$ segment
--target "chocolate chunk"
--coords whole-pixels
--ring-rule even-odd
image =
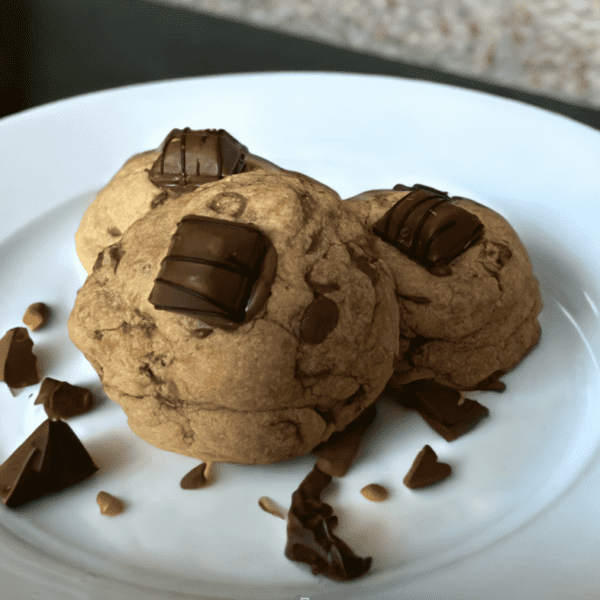
[[[313,449],[318,458],[316,465],[321,471],[332,476],[341,477],[345,475],[353,462],[364,434],[373,421],[376,415],[376,409],[373,403],[356,419],[352,422],[342,431],[333,433],[330,438]]]
[[[116,516],[120,514],[125,510],[125,503],[120,499],[104,491],[102,491],[97,494],[96,501],[100,508],[101,514],[108,516]]]
[[[339,313],[336,302],[324,296],[318,295],[313,301],[305,310],[300,323],[300,337],[305,343],[313,345],[322,343],[330,333],[334,330],[337,325]]]
[[[403,481],[406,486],[412,489],[420,488],[430,485],[448,477],[451,473],[451,466],[445,463],[438,462],[436,454],[429,445],[426,445],[418,454]]]
[[[93,398],[91,393],[88,389],[50,378],[45,378],[42,382],[38,396],[33,404],[43,404],[45,411],[49,418],[54,419],[66,419],[83,414],[91,410],[93,403]]]
[[[180,487],[187,490],[200,489],[207,486],[210,468],[210,463],[202,463],[190,471],[180,480]]]
[[[149,177],[151,182],[158,187],[166,188],[170,187],[192,189],[208,182],[215,181],[227,176],[238,173],[243,169],[247,149],[228,133],[223,130],[193,130],[187,128],[172,130],[163,142],[161,155],[155,162],[149,171]]]
[[[67,423],[63,421],[55,421],[48,419],[38,427],[0,467],[0,499],[6,506],[16,507],[48,494],[57,492],[89,477],[98,470],[91,457]]]
[[[403,406],[417,410],[426,422],[447,441],[453,441],[475,427],[490,412],[487,408],[476,401],[468,399],[462,399],[460,392],[429,379],[430,380],[418,380],[402,386],[401,390],[397,393],[396,398]]]
[[[29,336],[27,329],[23,327],[18,327],[9,330],[0,341],[0,381],[6,382],[9,387],[17,389],[32,385],[39,383],[40,379],[37,367],[37,357],[32,353],[33,343]]]
[[[27,309],[23,317],[23,322],[30,330],[35,331],[43,327],[47,323],[50,313],[49,307],[40,302],[31,304]]]
[[[254,226],[230,221],[188,214],[179,222],[166,257],[163,262],[148,300],[159,310],[168,310],[195,316],[208,325],[224,328],[235,327],[253,318],[266,303],[277,268],[277,253],[271,241]]]
[[[440,270],[478,240],[483,232],[483,225],[477,216],[462,208],[451,203],[449,198],[445,193],[423,185],[415,184],[412,191],[387,211],[373,226],[374,233],[429,269],[433,269],[436,275],[449,274]]]
[[[285,556],[290,560],[309,564],[314,575],[322,574],[334,580],[351,580],[363,575],[370,569],[372,558],[360,558],[340,539],[333,534],[339,519],[333,514],[333,507],[321,501],[320,495],[331,481],[331,476],[323,473],[315,466],[292,495],[292,503],[288,514],[287,537]]]

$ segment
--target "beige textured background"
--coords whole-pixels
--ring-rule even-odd
[[[524,3],[513,0],[148,0],[157,3],[186,7],[211,15],[235,20],[383,57],[439,68],[458,75],[469,76],[583,105],[600,108],[600,0],[535,0]]]

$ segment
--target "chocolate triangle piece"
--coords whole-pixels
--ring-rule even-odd
[[[331,476],[340,477],[345,475],[353,462],[364,434],[374,419],[376,414],[375,405],[371,405],[356,419],[343,430],[332,434],[328,440],[318,445],[313,451],[318,457],[316,465],[321,471]]]
[[[320,496],[333,477],[322,472],[315,466],[302,482],[297,490],[293,493],[291,507],[288,513],[287,536],[285,555],[290,560],[309,564],[314,575],[322,574],[334,580],[352,580],[364,574],[370,569],[372,558],[360,558],[341,540],[333,532],[338,522],[331,506],[321,501]]]
[[[426,445],[418,454],[403,481],[405,485],[411,489],[421,488],[443,480],[451,474],[451,466],[445,463],[438,462],[436,454],[429,445]]]
[[[33,404],[43,404],[46,414],[53,419],[66,419],[83,414],[91,410],[93,403],[93,398],[91,393],[88,389],[50,378],[45,378],[42,382],[38,396]]]
[[[16,507],[48,494],[57,492],[87,478],[98,470],[89,454],[67,423],[63,421],[55,421],[48,419],[37,428],[13,453],[0,467],[0,499],[6,506]]]
[[[0,341],[0,381],[6,382],[9,387],[17,389],[25,387],[39,383],[40,379],[37,366],[37,357],[32,353],[33,344],[26,327],[16,327],[8,331]]]
[[[486,407],[471,399],[464,399],[461,403],[461,396],[460,392],[429,379],[412,382],[403,386],[400,391],[396,390],[396,398],[398,402],[407,408],[415,409],[431,427],[447,441],[452,441],[471,430],[485,417],[490,413]]]

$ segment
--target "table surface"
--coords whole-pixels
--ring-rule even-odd
[[[9,21],[14,24],[0,35],[0,55],[9,56],[1,84],[5,99],[0,105],[0,116],[56,100],[88,92],[136,83],[182,77],[247,72],[301,71],[334,71],[388,75],[432,81],[478,90],[521,101],[553,111],[600,129],[600,110],[580,106],[437,70],[360,53],[179,8],[150,3],[143,0],[24,0],[20,4],[0,2],[0,23]]]

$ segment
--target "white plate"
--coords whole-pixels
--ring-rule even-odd
[[[18,325],[28,303],[43,300],[55,310],[48,329],[31,334],[45,375],[102,390],[94,372],[67,337],[66,320],[84,275],[75,255],[73,236],[86,205],[131,154],[158,146],[171,127],[225,128],[257,154],[321,180],[347,197],[368,189],[419,182],[473,198],[501,212],[511,221],[529,250],[544,296],[541,343],[506,380],[507,392],[473,394],[492,414],[468,435],[448,444],[417,418],[385,399],[351,473],[331,485],[324,496],[340,517],[338,533],[358,554],[374,556],[371,574],[344,585],[317,578],[284,557],[285,522],[261,511],[256,502],[264,494],[287,508],[293,491],[312,466],[310,456],[279,465],[253,467],[217,465],[218,484],[201,491],[181,491],[178,480],[198,461],[154,449],[131,434],[119,407],[105,398],[92,413],[70,420],[73,428],[101,468],[97,475],[70,489],[14,511],[0,505],[0,572],[3,598],[86,599],[205,598],[255,599],[348,598],[587,598],[600,593],[600,518],[600,408],[599,391],[600,219],[600,134],[590,128],[531,106],[449,86],[391,78],[329,74],[268,74],[200,78],[140,85],[83,96],[24,112],[0,121],[0,304],[0,333]],[[41,407],[32,405],[39,386],[24,389],[14,399],[4,384],[0,390],[0,462],[45,418]],[[417,451],[427,442],[455,471],[451,478],[432,489],[409,491],[401,482]],[[102,489],[126,499],[128,511],[113,519],[100,515],[94,496]],[[385,484],[393,493],[387,502],[370,504],[358,491],[371,481]]]

